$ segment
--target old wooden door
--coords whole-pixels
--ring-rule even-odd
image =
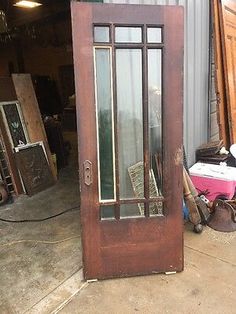
[[[217,117],[219,129],[219,135],[222,140],[223,138],[224,146],[228,148],[230,141],[229,131],[228,118],[228,114],[226,96],[226,85],[224,73],[222,45],[221,36],[220,18],[219,14],[220,6],[219,0],[211,0],[212,12],[212,17],[214,21],[213,25],[214,43],[214,50],[215,72],[215,81],[217,100]]]
[[[236,143],[236,0],[221,0],[221,7],[220,14],[222,34],[223,60],[224,66],[224,70],[226,82],[226,94],[228,111],[228,115],[230,134],[230,140],[231,144]]]
[[[78,124],[80,181],[81,189],[81,215],[84,275],[86,279],[105,278],[178,271],[183,270],[182,201],[182,100],[183,30],[183,11],[181,7],[98,4],[91,4],[72,2],[72,17]]]

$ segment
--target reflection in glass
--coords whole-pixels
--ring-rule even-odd
[[[163,204],[160,200],[159,202],[151,203],[149,205],[149,210],[150,216],[158,216],[163,215]]]
[[[120,43],[141,43],[142,41],[142,28],[140,27],[116,27],[115,30],[115,42]]]
[[[144,194],[143,177],[144,179],[144,169],[143,162],[138,162],[128,168],[129,175],[134,193],[137,199],[138,198],[142,198]],[[149,174],[149,191],[150,197],[154,198],[159,196],[159,192],[154,174],[153,169],[150,169]]]
[[[142,204],[124,204],[120,205],[120,217],[121,219],[124,218],[144,217],[144,210],[143,212],[144,205]]]
[[[142,101],[142,51],[139,49],[116,49],[116,65],[117,87],[117,111],[118,119],[117,123],[118,129],[118,147],[119,169],[120,193],[121,199],[135,198],[135,194],[129,172],[129,168],[133,166],[139,162],[143,162],[143,124]],[[143,176],[139,176],[139,184],[143,187]],[[143,197],[143,190],[140,189],[140,197]]]
[[[109,33],[109,27],[103,26],[95,26],[94,29],[94,42],[110,42]]]
[[[115,214],[114,214],[115,212],[114,205],[105,205],[107,206],[102,206],[100,207],[100,211],[101,219],[113,219],[115,218]]]
[[[150,169],[154,174],[159,192],[161,195],[162,187],[162,104],[162,94],[161,96],[162,88],[162,49],[148,49],[148,94],[149,116],[149,137],[150,149]],[[151,193],[149,197],[152,197]]]
[[[150,27],[147,30],[147,42],[150,43],[161,43],[162,41],[162,28],[158,28]]]
[[[95,53],[96,87],[96,100],[97,104],[98,126],[98,131],[99,139],[98,148],[100,175],[99,180],[100,194],[101,200],[109,200],[114,199],[115,192],[114,191],[114,175],[113,152],[113,125],[112,118],[113,120],[112,105],[111,80],[110,57],[110,50],[106,48],[102,49],[95,49]]]

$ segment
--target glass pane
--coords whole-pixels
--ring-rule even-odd
[[[161,96],[162,88],[162,53],[161,49],[148,49],[148,93],[149,115],[149,132],[150,154],[150,161],[151,169],[150,169],[152,180],[151,178],[150,185],[152,186],[156,186],[156,192],[154,187],[150,188],[150,198],[161,194],[162,188],[162,104],[162,94]]]
[[[150,43],[161,43],[162,41],[162,29],[160,28],[155,28],[151,27],[153,28],[148,28],[147,31],[147,42]]]
[[[160,202],[150,203],[149,206],[149,210],[150,216],[162,216],[163,214],[163,204],[160,200]]]
[[[142,28],[140,27],[116,27],[115,30],[115,42],[120,43],[141,43],[142,41]]]
[[[140,217],[144,217],[144,204],[124,204],[120,205],[120,216],[121,220],[123,218]]]
[[[21,111],[19,106],[17,106],[17,103],[11,103],[3,105],[3,109],[5,117],[7,121],[7,126],[8,126],[11,137],[14,147],[21,145],[22,143],[26,144],[27,142],[26,136],[21,117],[20,112]]]
[[[98,124],[99,140],[98,147],[99,163],[100,173],[99,180],[100,194],[101,200],[109,200],[114,199],[115,192],[114,191],[114,174],[113,151],[113,122],[112,99],[111,87],[110,50],[105,48],[103,49],[95,49],[95,53],[96,87],[96,100],[97,106]]]
[[[100,207],[100,211],[101,219],[113,219],[115,218],[115,214],[114,214],[115,212],[114,205],[108,205],[106,206],[102,206]]]
[[[131,178],[130,172],[132,169],[131,167],[136,165],[136,170],[140,172],[141,167],[139,163],[143,161],[143,129],[142,96],[142,51],[139,49],[116,49],[116,64],[117,86],[117,98],[118,130],[118,147],[119,169],[120,191],[120,195],[121,199],[133,198],[137,197],[135,186],[139,185],[139,197],[143,197],[143,176],[137,173],[138,182],[134,183],[134,179]]]
[[[109,27],[99,26],[95,26],[94,29],[94,41],[97,42],[110,42],[109,29]]]

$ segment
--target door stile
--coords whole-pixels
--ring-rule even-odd
[[[183,54],[183,46],[181,51],[179,46],[175,43],[183,43],[183,33],[175,33],[175,28],[183,28],[183,20],[180,18],[183,8],[176,12],[176,19],[171,18],[170,10],[167,6],[164,20],[165,27],[164,32],[163,63],[163,136],[164,140],[163,159],[163,195],[165,199],[164,215],[169,218],[168,222],[174,224],[174,220],[178,220],[179,212],[175,210],[175,204],[178,199],[177,207],[182,209],[182,199],[178,196],[182,195],[182,146],[183,134],[182,132],[183,126],[183,65],[181,61]],[[181,227],[180,224],[176,224],[177,231]],[[174,95],[171,90],[176,90]],[[180,105],[171,106],[176,103]]]
[[[77,37],[78,41],[73,41],[73,50],[81,53],[74,55],[76,97],[77,101],[76,105],[77,117],[79,152],[78,150],[79,160],[79,180],[81,196],[80,203],[81,229],[83,256],[84,273],[85,279],[89,274],[92,278],[96,278],[98,272],[100,272],[100,259],[98,259],[99,253],[100,234],[97,222],[98,222],[100,217],[99,210],[98,180],[97,179],[98,168],[97,163],[97,148],[96,116],[90,113],[95,111],[95,98],[94,87],[89,92],[83,85],[86,80],[87,86],[94,86],[93,50],[93,33],[91,29],[88,25],[92,23],[92,11],[90,7],[84,8],[83,15],[79,14],[78,10],[74,9],[76,3],[72,2],[72,22],[73,38]],[[85,184],[84,161],[90,160],[92,167],[92,184],[89,186]],[[85,140],[79,136],[83,134],[88,134]],[[78,27],[78,18],[81,23],[82,27]],[[83,51],[80,49],[79,45],[83,45]]]

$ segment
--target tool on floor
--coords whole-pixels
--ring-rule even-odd
[[[190,222],[194,225],[194,231],[197,233],[201,233],[203,229],[201,222],[201,216],[199,212],[199,210],[197,206],[194,198],[191,192],[189,187],[187,178],[186,173],[187,173],[185,169],[183,171],[183,193],[185,201],[186,204],[189,210],[189,218]]]
[[[186,170],[187,169],[183,169],[183,170],[185,174],[188,185],[189,188],[194,198],[196,204],[198,208],[201,218],[201,223],[206,224],[210,217],[210,211],[207,206],[205,202],[201,199],[191,179]]]
[[[218,199],[213,202],[213,212],[207,224],[208,226],[217,231],[226,232],[231,232],[236,231],[236,201],[226,201]]]

